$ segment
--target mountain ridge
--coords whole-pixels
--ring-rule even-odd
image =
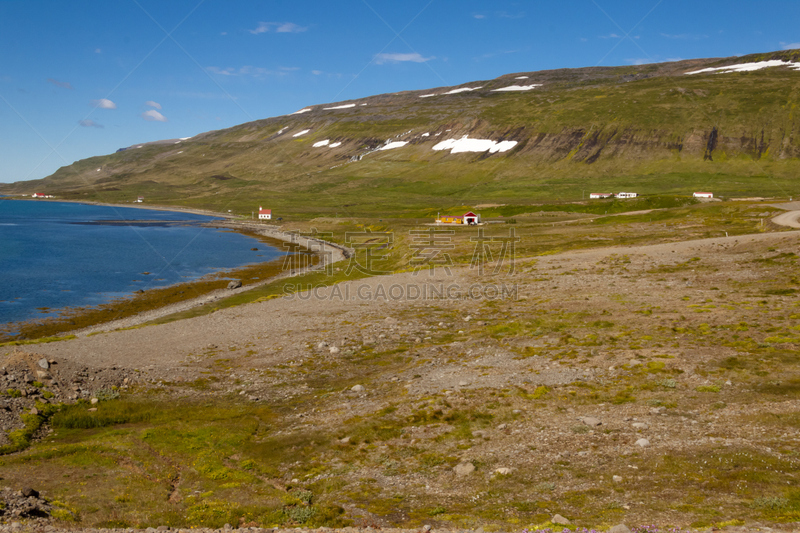
[[[521,204],[542,200],[562,201],[579,199],[578,187],[640,187],[643,193],[685,194],[694,186],[716,187],[719,194],[751,194],[755,189],[794,193],[800,150],[800,122],[795,111],[800,99],[800,73],[791,66],[800,61],[800,51],[792,50],[728,58],[695,59],[645,65],[520,72],[448,87],[381,94],[353,100],[313,105],[288,115],[262,119],[184,139],[143,143],[116,153],[78,161],[41,180],[0,186],[0,192],[16,194],[44,190],[64,198],[123,202],[144,195],[148,201],[217,209],[224,206],[249,213],[252,196],[262,198],[280,210],[305,216],[331,212],[343,205],[358,213],[374,212],[378,201],[399,214],[415,215],[429,210],[486,202]],[[458,153],[437,147],[446,139],[455,146],[464,138],[504,143],[507,150]],[[791,65],[741,72],[686,73],[699,70],[779,60]],[[534,86],[526,90],[496,91],[508,86]]]

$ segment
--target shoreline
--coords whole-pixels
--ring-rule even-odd
[[[233,289],[217,289],[203,295],[180,302],[163,306],[128,317],[101,323],[89,327],[67,332],[63,335],[73,335],[80,337],[97,333],[138,326],[169,315],[189,310],[255,289],[279,280],[297,276],[310,272],[324,270],[327,266],[351,257],[352,251],[345,247],[321,240],[279,230],[273,226],[226,221],[204,223],[208,227],[225,227],[235,231],[246,230],[273,239],[296,244],[300,247],[321,257],[319,262],[299,269],[287,270],[256,283]],[[275,259],[266,263],[275,262],[284,259]],[[312,249],[318,247],[318,252]]]
[[[201,227],[214,228],[223,228],[254,238],[262,237],[287,243],[293,243],[299,248],[320,258],[318,262],[299,269],[285,270],[257,282],[231,289],[227,288],[213,289],[199,296],[173,303],[162,305],[121,318],[103,321],[81,328],[59,332],[57,336],[75,336],[79,337],[101,332],[137,326],[176,313],[182,312],[252,290],[282,279],[324,269],[329,265],[349,258],[353,252],[349,248],[325,241],[282,230],[273,225],[247,221],[234,221],[233,215],[204,210],[169,206],[156,206],[137,204],[132,205],[72,200],[61,200],[55,199],[52,201],[107,207],[131,207],[137,209],[193,214],[221,219],[201,222]],[[286,255],[282,257],[229,270],[232,276],[236,277],[238,273],[258,265],[264,267],[285,260]],[[208,278],[227,271],[223,269],[185,283],[186,287],[196,287]],[[89,314],[94,310],[115,303],[113,302],[75,310],[73,317]],[[24,339],[10,337],[9,342],[40,339],[52,335],[44,334]],[[126,301],[130,304],[135,300],[136,292],[121,298],[120,302]],[[57,324],[60,319],[52,319],[37,322],[43,325],[48,323]],[[6,324],[17,324],[34,323],[38,321],[6,322]],[[185,285],[181,283],[171,287]],[[68,314],[69,308],[63,308]]]
[[[10,200],[15,200],[45,202],[75,203],[80,204],[107,207],[119,207],[150,210],[193,214],[218,218],[229,219],[235,219],[236,215],[201,209],[175,206],[162,206],[151,204],[138,203],[122,204],[87,200],[49,199],[34,199],[27,197],[18,197],[6,196],[5,199]]]

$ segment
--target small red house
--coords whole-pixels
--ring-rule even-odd
[[[463,223],[469,225],[476,225],[481,222],[480,215],[472,212],[469,212],[463,215]]]
[[[480,215],[472,212],[469,212],[461,216],[448,215],[440,216],[436,221],[437,223],[442,224],[455,224],[476,225],[481,223]]]
[[[259,217],[258,215],[259,220],[271,220],[271,209],[263,209],[260,205],[259,210]]]

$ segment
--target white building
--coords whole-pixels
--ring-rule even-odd
[[[617,194],[616,195],[617,198],[636,198],[638,195],[638,193],[630,192],[621,192]]]
[[[590,199],[595,199],[610,198],[614,196],[614,194],[612,193],[590,193]]]
[[[271,209],[263,209],[260,205],[259,210],[259,217],[258,215],[259,220],[271,220]]]
[[[714,198],[713,193],[709,192],[694,192],[692,197],[699,198]]]

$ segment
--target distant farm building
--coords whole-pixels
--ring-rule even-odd
[[[463,220],[464,224],[471,225],[476,225],[481,222],[480,215],[472,212],[469,212],[463,215]]]
[[[624,199],[625,198],[636,198],[638,195],[638,193],[630,192],[621,192],[615,195],[617,196],[615,197]]]
[[[692,197],[699,198],[714,198],[713,193],[709,192],[694,192]]]
[[[441,224],[464,224],[462,216],[456,216],[446,215],[444,216],[440,216],[437,222]]]
[[[263,209],[260,205],[259,210],[259,217],[258,215],[259,220],[271,220],[272,216],[271,213],[271,209]]]
[[[144,199],[144,197],[140,196],[139,196],[136,201],[136,203],[143,203]]]
[[[435,221],[439,224],[453,224],[476,225],[481,223],[481,216],[472,212],[469,212],[461,216],[447,215],[441,216]]]
[[[53,195],[49,195],[42,193],[34,193],[30,196],[33,198],[54,198],[54,196]]]
[[[590,199],[595,199],[610,198],[614,196],[614,194],[612,193],[590,193]]]

